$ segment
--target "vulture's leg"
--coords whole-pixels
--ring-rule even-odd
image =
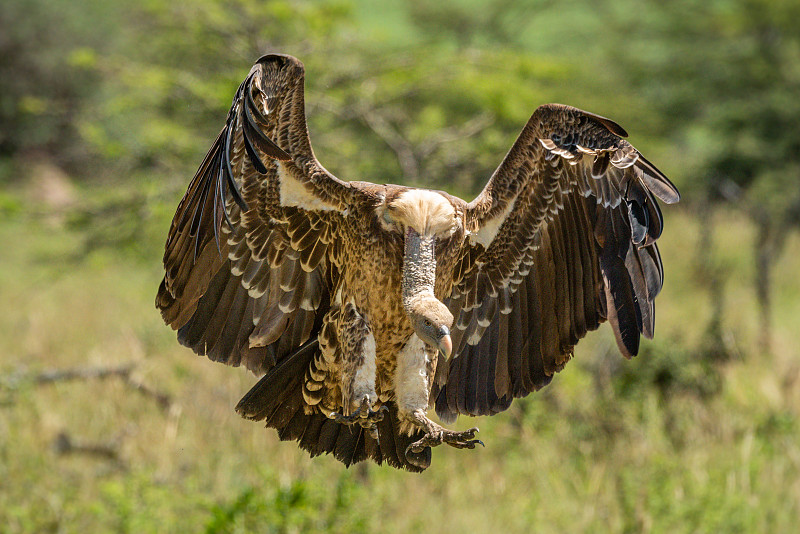
[[[338,327],[339,348],[342,358],[341,373],[342,413],[332,413],[330,417],[343,424],[358,424],[369,431],[372,436],[377,439],[377,422],[383,419],[386,407],[382,406],[377,410],[372,410],[378,398],[375,390],[376,370],[376,347],[374,337],[367,321],[350,302],[342,306]]]
[[[415,423],[425,431],[425,435],[419,440],[409,445],[406,450],[406,455],[410,452],[417,453],[422,452],[423,448],[437,446],[445,443],[453,447],[461,449],[466,448],[473,449],[477,444],[484,445],[482,441],[474,438],[479,429],[476,426],[468,430],[460,432],[447,429],[430,420],[422,410],[416,410],[409,415]]]
[[[436,368],[438,350],[425,344],[414,334],[411,339],[398,356],[395,380],[395,388],[400,419],[408,434],[420,428],[424,433],[424,437],[406,447],[406,455],[410,452],[419,453],[426,447],[430,447],[447,444],[456,448],[473,448],[478,444],[484,445],[480,440],[474,439],[478,429],[474,428],[461,432],[449,430],[429,419],[426,414],[429,404],[429,394]]]

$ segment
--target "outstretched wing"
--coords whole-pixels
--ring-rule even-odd
[[[297,59],[282,55],[268,55],[259,59],[237,91],[225,125],[190,184],[172,221],[163,259],[165,274],[155,301],[166,323],[178,331],[178,340],[198,353],[233,366],[244,364],[253,371],[262,374],[314,335],[329,304],[329,291],[337,275],[328,258],[336,244],[338,224],[345,209],[360,198],[361,191],[329,174],[317,161],[311,149],[304,111],[304,67]]]
[[[679,201],[678,191],[670,181],[623,138],[628,133],[613,121],[570,107],[552,104],[538,108],[480,195],[468,205],[466,224],[472,236],[456,269],[456,280],[448,305],[456,318],[453,330],[454,358],[438,373],[434,391],[437,413],[446,420],[460,414],[493,414],[506,409],[512,401],[544,386],[570,359],[575,343],[606,319],[612,324],[620,351],[628,358],[638,353],[640,333],[652,338],[654,326],[654,300],[664,282],[661,261],[655,241],[661,234],[663,219],[654,196],[669,204]]]

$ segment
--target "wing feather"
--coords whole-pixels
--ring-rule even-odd
[[[571,357],[576,343],[606,319],[611,323],[621,353],[629,358],[638,352],[640,335],[652,338],[654,326],[654,300],[663,282],[663,271],[655,242],[664,227],[656,198],[668,204],[680,200],[675,185],[623,138],[627,132],[611,120],[562,105],[552,104],[538,108],[481,194],[468,205],[465,224],[472,237],[456,266],[453,290],[447,303],[457,320],[454,333],[454,354],[446,380],[438,379],[433,390],[438,414],[447,421],[459,414],[492,414],[508,407],[513,397],[521,397],[546,385]]]
[[[205,157],[179,205],[167,239],[164,258],[165,275],[155,302],[167,323],[179,332],[178,339],[198,353],[231,365],[245,364],[253,371],[262,374],[313,336],[316,317],[328,311],[331,284],[338,275],[330,260],[331,248],[337,246],[338,230],[343,211],[362,198],[360,189],[334,177],[318,163],[311,148],[305,118],[303,89],[304,65],[291,56],[269,55],[259,59],[235,94],[225,125]]]

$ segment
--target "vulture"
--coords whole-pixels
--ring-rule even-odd
[[[680,200],[676,187],[626,140],[627,132],[612,120],[565,105],[551,104],[538,107],[480,194],[470,203],[442,191],[337,179],[320,164],[311,148],[304,108],[304,65],[289,55],[271,54],[260,57],[236,92],[226,121],[179,204],[169,230],[163,261],[165,273],[155,304],[182,344],[212,360],[249,369],[261,378],[235,407],[238,414],[276,429],[281,440],[294,440],[313,456],[329,453],[347,466],[366,459],[417,472],[430,466],[432,447],[475,448],[477,428],[455,432],[428,417],[431,407],[446,426],[460,415],[493,415],[508,409],[512,401],[546,386],[571,357],[577,341],[608,320],[624,357],[637,355],[641,335],[651,339],[654,331],[654,301],[663,284],[662,262],[656,244],[664,221],[656,198],[670,205]]]

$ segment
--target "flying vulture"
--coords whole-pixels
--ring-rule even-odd
[[[432,406],[445,425],[460,415],[492,415],[506,410],[513,400],[546,386],[572,356],[575,343],[608,319],[624,357],[637,355],[640,336],[654,336],[654,301],[663,284],[662,263],[656,243],[664,222],[656,198],[670,205],[680,200],[676,187],[625,139],[626,130],[609,119],[560,104],[539,106],[481,193],[470,203],[441,191],[340,180],[319,164],[311,148],[304,108],[304,66],[292,56],[273,54],[260,57],[236,93],[225,124],[192,180],[171,223],[163,259],[165,274],[155,302],[166,323],[177,330],[178,341],[198,354],[263,375],[235,408],[241,415],[275,428],[282,440],[295,440],[313,456],[328,452],[347,465],[367,459],[418,472],[431,464],[431,447],[444,444],[459,448],[475,448],[477,428],[459,432],[447,429],[427,417]]]

